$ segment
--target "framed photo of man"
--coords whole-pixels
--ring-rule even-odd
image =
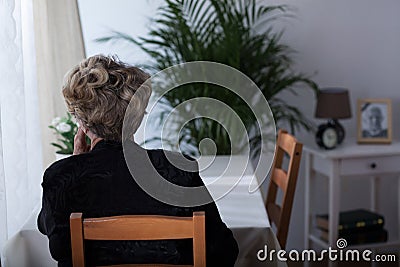
[[[358,125],[358,143],[391,143],[392,139],[392,128],[391,99],[359,99],[357,107]]]

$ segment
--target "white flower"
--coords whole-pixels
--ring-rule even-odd
[[[59,123],[56,127],[56,128],[59,132],[64,133],[71,131],[71,126],[68,124],[64,122]]]
[[[51,125],[55,127],[61,122],[61,118],[60,117],[56,117],[52,120]]]

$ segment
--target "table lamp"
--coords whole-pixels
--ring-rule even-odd
[[[315,114],[315,118],[323,118],[328,119],[327,123],[319,125],[318,130],[316,136],[316,141],[319,146],[326,149],[332,149],[341,144],[345,136],[345,131],[343,127],[339,122],[338,119],[342,119],[351,118],[351,111],[349,97],[349,93],[347,89],[341,88],[323,88],[318,93],[317,104]]]

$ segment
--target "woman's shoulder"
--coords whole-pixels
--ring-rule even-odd
[[[50,185],[54,185],[58,184],[63,183],[67,180],[72,180],[76,175],[80,169],[84,169],[85,162],[85,158],[87,158],[87,155],[84,154],[80,155],[72,155],[66,158],[56,161],[49,166],[45,171],[43,177],[43,181],[42,186]]]

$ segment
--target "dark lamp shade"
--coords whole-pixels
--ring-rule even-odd
[[[350,106],[349,93],[347,89],[341,88],[326,88],[320,90],[318,94],[317,101],[317,105],[315,115],[316,118],[321,118],[340,119],[351,118],[351,110]]]

